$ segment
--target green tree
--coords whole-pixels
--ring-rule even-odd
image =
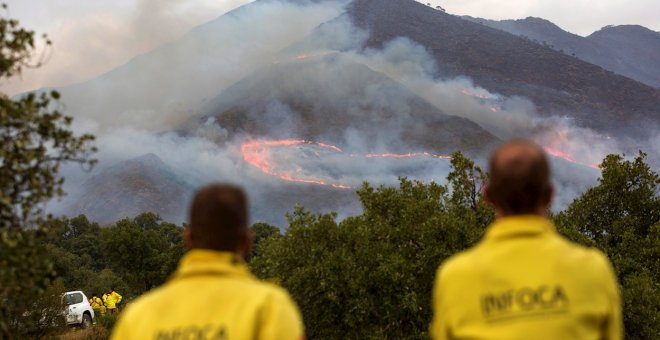
[[[595,246],[607,253],[614,267],[621,285],[624,304],[624,319],[627,339],[648,339],[657,338],[660,334],[660,254],[660,176],[645,163],[645,154],[640,152],[634,160],[626,160],[620,155],[608,155],[601,165],[602,175],[597,186],[589,189],[579,197],[563,212],[556,215],[555,219],[559,230],[570,239],[589,246]]]
[[[448,175],[447,179],[451,186],[452,195],[451,196],[451,201],[454,205],[468,208],[476,211],[478,209],[483,207],[483,203],[481,199],[481,193],[487,177],[486,173],[471,160],[459,152],[452,153],[451,162],[453,171]]]
[[[44,234],[48,217],[44,215],[43,204],[53,197],[63,195],[62,184],[64,180],[58,173],[60,164],[64,162],[77,162],[90,166],[95,162],[88,157],[95,149],[89,145],[93,138],[89,135],[75,136],[70,129],[72,119],[53,109],[59,96],[57,92],[38,94],[28,94],[14,100],[0,93],[0,203],[0,302],[0,338],[23,337],[27,331],[22,322],[35,301],[43,297],[55,276],[51,259],[47,257],[39,241]],[[30,64],[36,54],[34,33],[21,27],[17,20],[0,17],[0,80],[20,73],[22,68]]]
[[[126,219],[119,221],[114,225],[103,229],[101,233],[101,240],[103,251],[112,271],[125,278],[130,288],[125,294],[138,295],[165,282],[167,278],[175,269],[184,252],[181,228],[171,223],[163,222],[158,215],[151,213],[144,213],[132,219]]]
[[[480,190],[476,189],[480,184],[475,175],[482,171],[457,153],[447,186],[431,183],[427,184],[402,178],[398,188],[384,187],[374,188],[366,184],[357,192],[363,207],[363,214],[348,218],[337,224],[334,214],[313,214],[298,206],[288,217],[289,227],[281,237],[271,237],[261,241],[260,254],[253,259],[250,266],[259,277],[278,281],[289,290],[301,309],[309,338],[340,339],[418,339],[427,337],[427,329],[431,319],[431,292],[436,270],[445,258],[475,243],[481,236],[485,227],[493,218],[493,212],[481,202]],[[475,193],[473,198],[463,193]]]
[[[254,236],[253,244],[249,254],[246,260],[249,262],[253,257],[258,256],[260,252],[259,248],[262,241],[272,237],[278,237],[282,235],[278,227],[265,223],[256,223],[250,227],[250,229]]]

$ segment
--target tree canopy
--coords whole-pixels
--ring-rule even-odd
[[[95,150],[90,144],[94,138],[90,135],[76,136],[71,130],[72,119],[55,109],[59,94],[55,92],[38,94],[30,93],[13,100],[4,94],[0,94],[0,299],[0,338],[13,336],[20,337],[33,328],[25,324],[26,313],[41,296],[50,289],[55,275],[52,260],[44,254],[44,250],[39,241],[49,217],[44,215],[43,204],[54,197],[63,195],[62,186],[64,179],[58,174],[60,165],[64,162],[76,162],[87,165],[93,165],[95,161],[88,156]],[[24,66],[30,66],[36,54],[34,32],[22,28],[17,20],[0,16],[0,80],[19,74]]]
[[[621,285],[624,304],[624,319],[627,339],[648,339],[657,338],[660,332],[660,177],[644,162],[646,155],[640,152],[633,160],[625,160],[621,155],[608,155],[601,165],[602,175],[597,186],[589,189],[579,197],[564,211],[558,214],[555,219],[560,231],[573,240],[584,245],[597,247],[608,255],[614,267]]]

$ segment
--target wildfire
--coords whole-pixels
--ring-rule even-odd
[[[270,158],[270,154],[269,149],[273,147],[289,147],[303,145],[316,145],[321,148],[334,150],[341,153],[341,149],[335,146],[321,143],[315,143],[310,141],[300,140],[271,140],[267,141],[253,141],[245,143],[241,145],[241,152],[245,161],[258,169],[262,172],[269,175],[277,177],[285,181],[321,185],[329,185],[338,188],[352,188],[339,183],[329,183],[323,180],[312,178],[299,177],[287,172],[281,172],[277,170],[274,163]],[[296,172],[302,171],[297,168]]]
[[[555,157],[563,158],[564,159],[570,162],[577,163],[577,162],[570,154],[548,147],[544,147],[544,150],[549,154]]]
[[[284,61],[285,63],[290,62],[298,62],[308,60],[308,59],[319,58],[330,54],[337,53],[336,51],[323,51],[325,52],[309,53],[302,53],[293,57],[288,57],[288,61]],[[274,59],[271,63],[275,65],[280,63],[282,62],[278,59]]]
[[[549,147],[546,147],[548,146],[542,148],[550,155],[559,158],[561,158],[567,161],[572,163],[590,167],[596,169],[600,169],[600,164],[588,164],[577,161],[572,155],[566,152]]]
[[[481,99],[489,99],[489,97],[485,95],[471,92],[466,89],[462,89],[461,92],[463,94],[467,96],[470,96],[475,97]]]
[[[302,167],[294,164],[296,169],[287,169],[286,166],[293,166],[290,161],[284,162],[275,158],[273,148],[291,148],[305,146],[316,148],[306,154],[312,154],[320,158],[341,155],[367,160],[372,159],[404,159],[423,158],[447,160],[451,160],[451,155],[442,155],[425,152],[393,153],[344,154],[343,150],[335,145],[305,140],[286,139],[288,140],[255,140],[247,142],[241,145],[241,152],[244,160],[265,174],[276,177],[284,181],[307,184],[328,186],[340,189],[353,189],[354,187],[348,184],[323,179],[305,175]],[[551,156],[564,159],[569,162],[597,169],[599,169],[599,164],[587,164],[579,162],[570,154],[554,148],[545,146],[544,150]]]
[[[301,175],[302,169],[298,167],[293,171],[278,168],[276,160],[272,159],[271,148],[283,147],[313,146],[335,154],[343,154],[343,150],[337,146],[329,144],[304,140],[295,140],[280,140],[250,141],[241,145],[241,152],[244,160],[249,164],[255,167],[265,174],[276,177],[285,181],[309,184],[329,186],[340,189],[351,189],[355,187],[344,183],[332,182],[317,178],[305,177]],[[438,155],[425,152],[412,152],[410,153],[386,153],[378,154],[372,153],[364,155],[352,154],[348,155],[349,157],[366,159],[383,158],[401,159],[408,158],[434,158],[446,160],[450,160],[452,156],[446,155]],[[315,155],[321,157],[321,153],[314,151]]]
[[[480,99],[480,101],[482,104],[488,101],[492,103],[492,102],[495,98],[495,97],[477,93],[470,92],[468,89],[465,88],[460,91],[463,95],[472,97]],[[497,114],[498,110],[495,106],[490,106],[488,109],[492,112]]]
[[[421,152],[419,153],[405,153],[401,154],[393,153],[371,154],[364,155],[365,158],[416,158],[421,157],[442,159],[446,160],[450,160],[452,156],[446,155],[439,155],[431,154],[427,152]]]

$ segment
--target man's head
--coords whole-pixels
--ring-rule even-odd
[[[114,292],[114,288],[112,287],[110,287],[108,292],[110,293]]]
[[[251,234],[248,229],[248,215],[247,198],[242,189],[231,185],[221,184],[215,184],[206,187],[197,192],[190,208],[189,224],[185,230],[184,236],[188,249],[206,249],[218,251],[234,252],[244,256],[248,253],[252,241]]]
[[[549,163],[542,148],[537,145],[525,140],[512,140],[499,147],[492,155],[490,161],[489,178],[485,193],[486,199],[495,206],[499,216],[530,214],[544,215],[550,205],[553,193],[553,189],[550,179]]]

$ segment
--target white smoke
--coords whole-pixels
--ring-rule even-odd
[[[343,8],[340,2],[324,2],[320,4],[295,5],[282,1],[259,1],[238,9],[206,24],[197,27],[173,44],[166,44],[150,52],[136,57],[129,63],[92,81],[61,89],[68,113],[80,119],[90,119],[99,123],[101,131],[124,126],[131,126],[156,131],[178,127],[196,114],[195,108],[252,72],[269,64],[276,59],[280,51],[307,36],[312,29],[338,15]]]
[[[202,108],[214,97],[253,72],[306,64],[304,71],[296,76],[280,77],[281,83],[259,84],[260,77],[254,82],[254,90],[267,88],[269,93],[292,92],[301,101],[347,113],[353,122],[339,133],[330,131],[336,117],[323,117],[324,111],[304,113],[314,115],[321,129],[313,138],[342,147],[343,154],[312,146],[273,150],[274,169],[303,178],[357,187],[364,179],[376,184],[395,184],[399,175],[442,183],[449,170],[448,161],[430,157],[368,159],[364,154],[389,152],[429,152],[410,140],[418,130],[430,129],[425,121],[417,121],[411,102],[418,96],[440,111],[470,120],[500,139],[528,137],[553,150],[571,155],[573,162],[557,158],[552,159],[558,195],[555,207],[561,209],[588,186],[594,184],[599,172],[589,166],[598,163],[605,154],[619,152],[616,142],[591,130],[574,126],[570,120],[561,116],[546,118],[537,114],[534,104],[525,98],[501,96],[476,86],[467,78],[441,79],[434,60],[424,48],[407,39],[396,39],[377,50],[360,47],[369,33],[355,27],[341,14],[344,3],[332,2],[293,4],[283,1],[261,1],[250,5],[194,30],[177,42],[136,58],[131,64],[89,83],[64,89],[67,111],[76,115],[76,130],[97,133],[100,164],[95,173],[109,165],[149,153],[157,155],[183,179],[195,188],[211,181],[228,181],[245,186],[252,198],[257,219],[281,223],[284,211],[292,209],[294,201],[316,209],[338,210],[345,216],[358,210],[352,190],[329,189],[311,184],[292,184],[262,172],[245,161],[240,146],[247,140],[262,137],[242,134],[221,125],[215,117],[201,117]],[[247,118],[257,120],[269,128],[263,136],[301,139],[310,128],[298,108],[276,100],[245,114]],[[76,168],[66,168],[67,190],[73,194],[91,174],[81,174]],[[372,81],[366,88],[360,88],[367,73]],[[363,66],[389,78],[360,71]],[[483,148],[493,147],[476,140],[474,144]],[[183,125],[192,133],[179,133]],[[252,93],[240,93],[250,101]],[[384,118],[381,112],[389,112],[393,116]]]

